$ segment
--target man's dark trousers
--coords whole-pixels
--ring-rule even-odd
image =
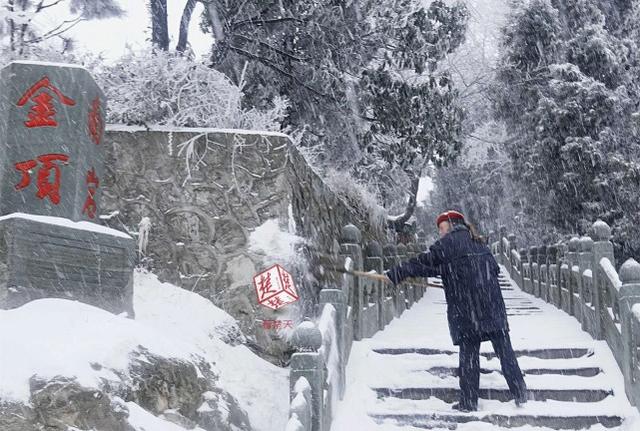
[[[460,342],[459,365],[459,379],[461,391],[460,405],[468,410],[477,410],[480,371],[479,354],[481,340],[488,338],[492,343],[494,351],[500,361],[503,374],[515,400],[526,395],[526,386],[507,331],[487,333],[484,337],[474,333],[464,334]]]

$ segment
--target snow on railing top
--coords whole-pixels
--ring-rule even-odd
[[[312,406],[311,403],[311,386],[304,376],[299,377],[294,386],[295,395],[292,400],[290,406],[290,416],[286,427],[286,431],[303,431],[311,427]]]
[[[322,335],[323,343],[319,350],[325,361],[327,371],[326,382],[332,387],[332,393],[331,395],[333,400],[338,400],[339,397],[338,392],[339,387],[338,384],[340,369],[339,358],[339,352],[337,344],[336,317],[336,310],[334,306],[330,304],[325,304],[318,323],[318,328]],[[335,409],[337,403],[333,402],[331,406]]]
[[[611,284],[616,290],[620,290],[622,283],[619,277],[618,273],[615,268],[611,262],[607,257],[603,257],[600,261],[600,267],[605,275],[606,275]]]

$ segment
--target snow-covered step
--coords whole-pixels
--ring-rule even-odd
[[[422,429],[467,431],[506,431],[513,428],[523,431],[539,431],[588,429],[592,431],[640,431],[640,415],[627,399],[621,373],[606,342],[595,340],[583,330],[576,319],[553,306],[522,291],[503,272],[500,282],[508,313],[511,339],[528,387],[529,402],[520,408],[516,407],[501,371],[501,366],[489,342],[482,343],[480,361],[481,370],[478,412],[462,413],[452,409],[452,403],[459,401],[458,360],[458,347],[452,345],[447,324],[445,295],[443,289],[429,289],[423,298],[373,337],[353,343],[347,370],[347,387],[344,400],[339,403],[331,431],[415,431]]]
[[[551,348],[547,349],[515,350],[516,357],[534,357],[544,359],[564,359],[586,357],[590,352],[588,348]],[[428,348],[429,347],[420,348],[416,347],[400,348],[388,348],[380,347],[372,349],[375,353],[391,355],[413,354],[430,355],[438,355],[442,354],[449,355],[458,355],[457,351],[452,350]],[[495,357],[494,351],[481,350],[480,355],[490,359]]]
[[[381,424],[393,423],[394,425],[428,429],[443,429],[454,430],[458,428],[458,424],[466,423],[471,424],[475,422],[484,422],[505,428],[529,426],[542,427],[557,430],[569,430],[586,429],[594,425],[601,425],[607,428],[619,427],[622,422],[622,417],[610,415],[601,416],[589,415],[574,416],[528,415],[499,415],[495,414],[478,417],[469,415],[450,413],[434,413],[429,414],[421,413],[405,415],[400,414],[370,415],[374,420]]]
[[[602,372],[601,368],[597,367],[581,367],[564,369],[542,368],[533,368],[527,369],[522,366],[522,371],[525,376],[530,375],[558,375],[569,376],[592,377],[596,376]],[[419,372],[428,373],[442,378],[447,376],[455,377],[458,375],[459,367],[448,366],[450,367],[442,366],[423,369],[410,370],[413,372],[421,373]],[[481,367],[481,374],[487,374],[496,373],[501,375],[502,371],[498,369],[492,369]]]
[[[431,429],[457,429],[458,424],[466,424],[464,429],[474,430],[473,424],[492,423],[498,428],[510,428],[528,425],[548,429],[583,429],[599,424],[603,427],[608,428],[620,426],[628,412],[611,396],[602,401],[589,403],[578,403],[558,401],[530,401],[522,407],[515,407],[512,402],[503,402],[495,400],[479,400],[479,411],[466,413],[459,412],[451,409],[451,404],[435,398],[424,400],[405,400],[388,398],[376,405],[374,409],[370,409],[368,413],[377,423],[385,423]]]
[[[539,401],[546,401],[551,400],[572,402],[577,403],[602,401],[607,397],[613,395],[613,390],[597,389],[541,389],[529,388],[528,392],[529,399]],[[448,403],[453,403],[459,400],[460,394],[460,389],[456,387],[417,387],[395,388],[379,388],[371,388],[376,393],[378,397],[390,397],[415,400],[426,399],[434,397]],[[512,395],[508,388],[481,388],[479,390],[479,398],[486,400],[508,401],[513,399]]]

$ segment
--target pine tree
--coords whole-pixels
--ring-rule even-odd
[[[613,226],[619,251],[626,253],[631,250],[627,236],[631,231],[627,208],[638,208],[638,198],[628,191],[637,184],[636,175],[640,153],[630,145],[636,134],[631,119],[637,106],[636,44],[617,28],[613,30],[612,23],[620,20],[620,11],[594,0],[572,0],[560,1],[536,0],[516,8],[504,33],[505,50],[498,72],[499,84],[495,87],[497,116],[506,123],[514,142],[509,149],[513,172],[524,201],[522,208],[529,225],[539,225],[537,235],[546,232],[587,234],[593,220],[602,218]],[[640,232],[640,227],[635,227],[635,236]]]

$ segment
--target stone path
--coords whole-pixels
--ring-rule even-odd
[[[572,317],[539,299],[522,292],[506,275],[502,275],[500,281],[508,310],[512,341],[530,391],[530,400],[523,408],[517,408],[512,400],[490,343],[483,343],[481,347],[481,387],[478,413],[460,413],[451,409],[451,404],[457,401],[459,392],[457,373],[458,358],[457,347],[452,345],[446,322],[446,306],[443,291],[431,288],[422,300],[372,338],[354,343],[347,371],[347,389],[344,400],[338,404],[332,431],[446,429],[480,431],[522,427],[527,430],[565,429],[571,430],[588,428],[592,431],[604,429],[627,430],[640,430],[637,410],[630,405],[625,395],[622,376],[606,343],[594,340],[580,328],[580,324]]]

